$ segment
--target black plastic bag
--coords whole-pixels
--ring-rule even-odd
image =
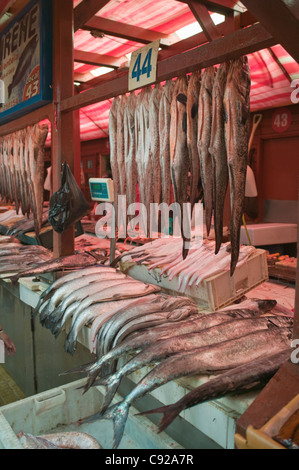
[[[77,183],[67,163],[63,163],[62,184],[60,189],[51,196],[49,204],[49,221],[54,230],[59,233],[64,232],[69,227],[77,222],[85,215],[89,212],[89,205]]]

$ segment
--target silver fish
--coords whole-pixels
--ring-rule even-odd
[[[147,374],[126,397],[123,401],[107,409],[103,415],[97,414],[85,421],[91,422],[97,419],[112,419],[114,424],[114,448],[118,447],[123,434],[131,403],[138,398],[168,382],[183,377],[216,372],[223,372],[245,364],[250,364],[250,362],[271,353],[279,352],[290,347],[292,335],[291,329],[287,328],[274,328],[257,331],[248,334],[243,337],[220,343],[212,346],[208,346],[182,353],[179,353],[166,359]]]
[[[240,232],[242,220],[244,201],[247,165],[249,136],[250,114],[250,71],[247,57],[232,60],[227,79],[224,97],[225,119],[225,135],[229,174],[230,190],[231,212],[230,237],[231,237],[231,277],[233,274],[238,261],[240,246]]]
[[[213,209],[213,168],[212,159],[209,150],[211,133],[212,119],[212,92],[216,69],[213,67],[208,67],[202,75],[201,86],[199,97],[198,126],[198,147],[200,162],[200,168],[201,180],[203,188],[204,198],[204,202],[206,217],[207,236],[210,232]]]

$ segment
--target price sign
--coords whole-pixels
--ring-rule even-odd
[[[276,110],[272,118],[272,126],[275,132],[281,133],[286,131],[290,128],[292,121],[292,115],[290,110],[286,108],[281,108],[283,109]]]
[[[132,53],[130,64],[129,75],[129,91],[131,91],[144,86],[156,82],[157,61],[159,49],[160,41],[161,40],[157,40],[146,46]]]

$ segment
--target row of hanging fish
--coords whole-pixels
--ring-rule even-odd
[[[136,189],[138,183],[140,202],[147,207],[149,222],[150,204],[164,202],[169,205],[173,200],[181,206],[188,201],[194,206],[200,179],[202,184],[206,217],[207,232],[209,236],[213,214],[214,219],[216,243],[215,250],[216,255],[222,244],[224,199],[230,182],[231,216],[231,276],[235,269],[239,254],[240,229],[242,220],[248,151],[250,106],[249,100],[250,90],[250,74],[247,57],[220,64],[218,70],[214,67],[192,73],[189,78],[185,76],[167,81],[163,87],[159,84],[143,88],[137,96],[134,92],[114,98],[111,106],[109,122],[110,153],[115,197],[126,194],[128,205],[136,201]],[[183,258],[187,257],[190,238],[182,219]],[[188,195],[188,183],[191,187]]]
[[[164,323],[170,324],[198,312],[195,304],[191,299],[174,298],[160,293],[160,288],[136,280],[108,266],[95,266],[68,274],[57,280],[41,295],[40,300],[35,310],[35,315],[39,315],[40,323],[48,329],[57,337],[65,326],[70,320],[70,328],[65,343],[65,350],[71,354],[75,353],[78,334],[85,324],[91,325],[90,335],[91,339],[90,346],[91,351],[96,348],[97,354],[110,349],[112,343],[141,328]],[[100,334],[102,339],[98,340]]]
[[[8,203],[15,204],[17,215],[20,210],[23,215],[33,214],[35,232],[38,237],[43,221],[43,207],[44,163],[44,147],[48,132],[48,126],[36,124],[25,129],[21,130],[0,138],[0,163],[1,167],[0,180],[0,196]]]
[[[187,293],[188,289],[201,284],[204,280],[226,271],[229,271],[230,267],[231,254],[230,250],[231,246],[229,242],[223,243],[217,255],[215,255],[215,241],[206,239],[199,241],[191,239],[188,258],[184,259],[180,255],[182,251],[182,240],[179,238],[173,238],[170,243],[169,238],[164,237],[131,249],[129,253],[123,253],[118,259],[125,263],[133,262],[134,264],[147,266],[148,271],[158,269],[160,277],[166,277],[171,282],[175,277],[177,280],[177,286],[178,292]],[[241,245],[237,266],[239,268],[257,251],[255,247]]]
[[[231,391],[239,391],[249,389],[268,380],[290,356],[293,322],[293,318],[273,313],[278,303],[274,300],[247,299],[243,303],[209,314],[193,314],[174,323],[170,322],[147,327],[146,323],[142,323],[137,330],[133,329],[124,335],[115,332],[113,325],[120,316],[112,317],[98,336],[96,359],[90,363],[78,367],[64,373],[81,372],[87,376],[84,392],[88,391],[91,386],[106,386],[106,391],[99,413],[83,421],[90,422],[100,419],[112,419],[114,426],[114,448],[118,447],[123,435],[130,407],[133,402],[168,382],[186,377],[214,375],[207,383],[187,394],[178,403],[142,413],[163,413],[164,417],[159,430],[165,429],[182,410],[207,400],[223,396]],[[128,375],[145,368],[142,377],[132,390],[119,404],[110,405],[123,377]],[[109,335],[111,327],[113,340],[107,342],[105,338]],[[172,298],[168,301],[185,301],[183,297],[179,299]],[[127,321],[124,314],[123,322]]]

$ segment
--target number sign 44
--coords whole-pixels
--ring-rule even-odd
[[[129,91],[136,89],[155,82],[156,80],[156,72],[157,62],[160,40],[158,40],[132,53],[130,64],[129,77]]]

